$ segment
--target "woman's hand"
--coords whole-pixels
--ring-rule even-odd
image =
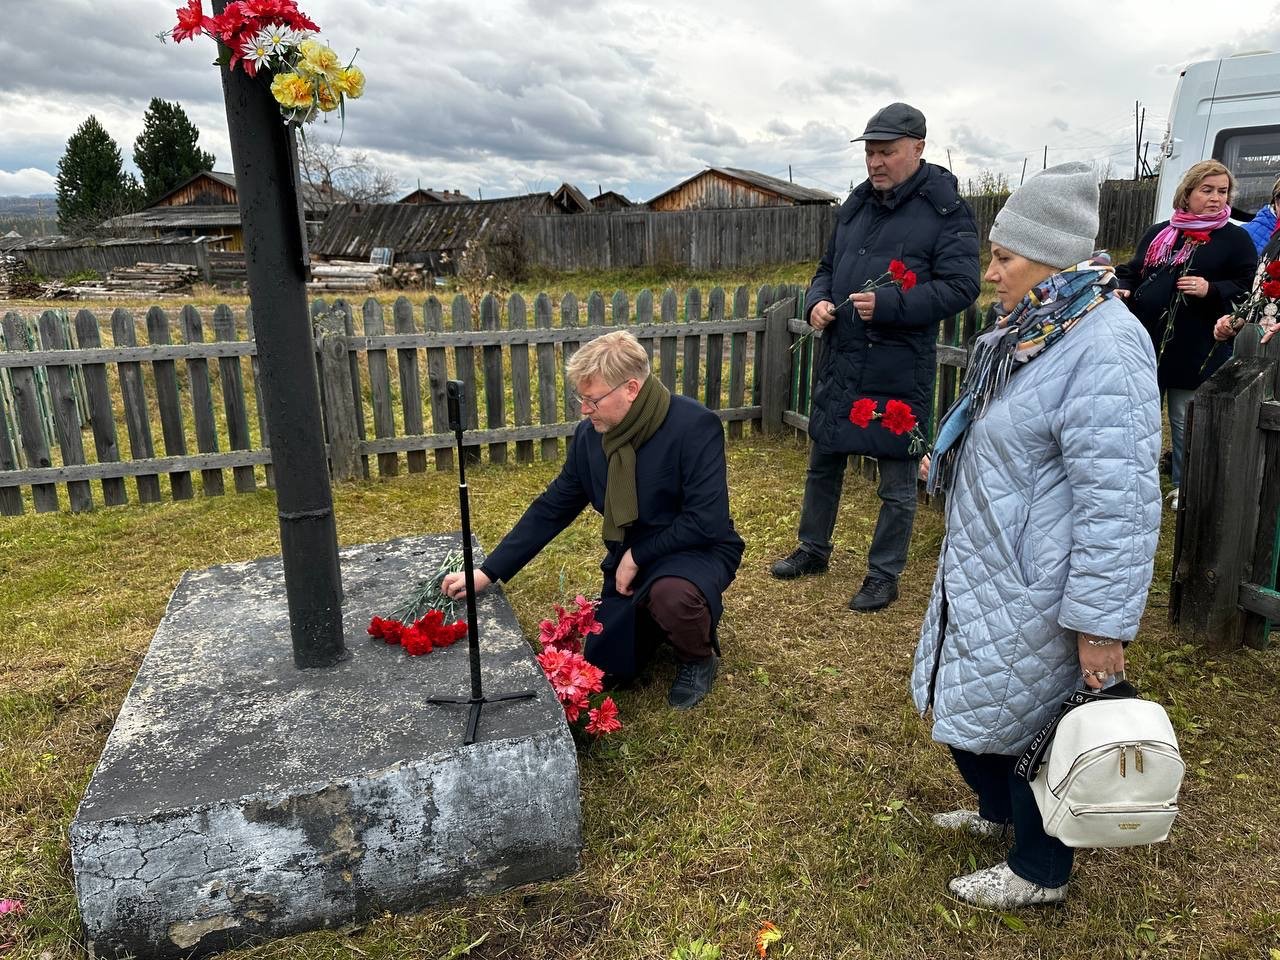
[[[1078,636],[1078,654],[1084,683],[1091,689],[1101,689],[1105,682],[1114,675],[1124,672],[1125,664],[1123,645],[1116,640],[1080,632]],[[1099,645],[1096,641],[1108,640],[1104,645]]]
[[[1271,324],[1265,331],[1259,343],[1265,344],[1269,342],[1280,328],[1280,324]]]
[[[922,482],[927,482],[929,473],[930,459],[930,455],[927,454],[921,457],[919,468],[919,480]]]
[[[1129,300],[1132,294],[1131,290],[1123,288],[1118,288],[1114,291],[1118,297],[1123,300]]]
[[[465,572],[457,571],[447,574],[443,579],[441,585],[441,591],[455,601],[464,599],[466,595],[466,583]],[[491,579],[476,567],[473,571],[476,594],[480,593],[490,585]]]
[[[1185,295],[1200,298],[1207,296],[1210,288],[1209,281],[1202,277],[1187,275],[1183,275],[1176,280],[1175,288]]]
[[[1213,335],[1215,340],[1220,342],[1229,340],[1235,336],[1237,332],[1231,322],[1232,318],[1228,315],[1223,315],[1215,323],[1213,330]]]

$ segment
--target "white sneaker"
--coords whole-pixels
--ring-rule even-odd
[[[995,866],[953,879],[948,884],[950,891],[962,901],[975,906],[996,910],[1008,910],[1031,906],[1058,904],[1066,899],[1068,884],[1051,888],[1037,885],[1014,874],[1005,861]]]
[[[1008,825],[986,819],[976,811],[961,809],[934,814],[931,819],[938,828],[965,833],[982,838],[1002,838],[1008,829]]]
[[[1179,489],[1175,488],[1168,494],[1166,498],[1169,505],[1169,509],[1173,512],[1177,513],[1179,504]]]

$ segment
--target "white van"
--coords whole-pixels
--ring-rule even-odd
[[[1162,145],[1163,154],[1153,222],[1165,221],[1171,212],[1174,193],[1185,171],[1195,163],[1208,158],[1220,160],[1235,175],[1238,187],[1233,206],[1233,219],[1247,221],[1268,201],[1271,185],[1280,171],[1280,53],[1254,53],[1190,64],[1181,74],[1170,111],[1169,126]]]

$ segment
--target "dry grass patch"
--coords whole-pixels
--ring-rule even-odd
[[[1271,742],[1280,657],[1275,651],[1213,658],[1174,643],[1165,627],[1167,590],[1157,589],[1132,660],[1135,675],[1170,707],[1191,768],[1173,841],[1153,848],[1081,854],[1071,902],[1064,909],[1008,917],[959,906],[944,891],[947,877],[1000,859],[998,846],[940,835],[928,815],[964,800],[963,785],[909,703],[906,679],[942,533],[939,514],[921,509],[901,601],[879,616],[855,616],[844,606],[861,581],[877,503],[872,484],[849,477],[829,574],[781,584],[767,576],[768,563],[793,548],[806,456],[799,442],[751,437],[729,446],[734,516],[749,548],[726,602],[723,675],[705,707],[679,715],[664,707],[672,665],[659,664],[652,683],[618,696],[627,728],[581,755],[586,847],[583,872],[565,880],[238,951],[236,958],[424,957],[664,959],[700,937],[720,946],[724,959],[751,956],[755,930],[768,919],[786,933],[770,955],[799,957],[1265,957],[1280,946],[1280,759]],[[0,623],[0,897],[22,897],[29,907],[15,956],[56,960],[76,954],[77,923],[66,844],[66,830],[116,713],[171,591],[184,569],[269,554],[278,550],[273,497],[263,494],[0,520]],[[346,485],[335,490],[341,540],[351,543],[457,528],[455,476],[432,473]],[[529,634],[554,601],[598,584],[599,521],[584,516],[509,586],[510,599]],[[556,471],[554,463],[469,470],[478,536],[491,546]],[[1167,522],[1156,582],[1167,583],[1171,527]]]

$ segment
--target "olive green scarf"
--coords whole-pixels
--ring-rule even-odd
[[[603,514],[604,519],[603,536],[606,541],[622,541],[625,528],[638,518],[638,503],[636,479],[636,449],[652,436],[665,420],[670,404],[670,393],[656,377],[650,375],[645,381],[630,408],[619,424],[602,435],[603,450],[607,460],[607,475]]]

